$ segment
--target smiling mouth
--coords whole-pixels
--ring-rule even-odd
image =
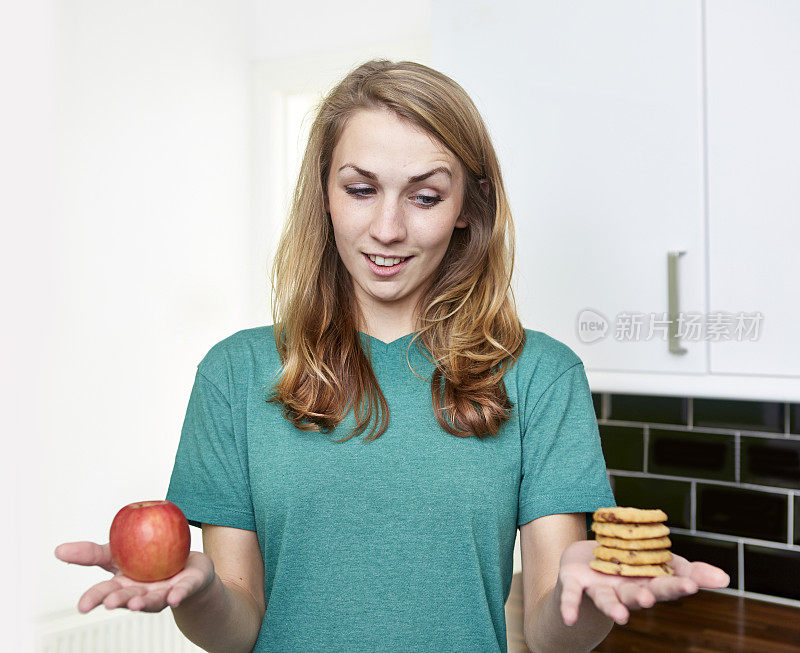
[[[372,257],[364,252],[362,255],[370,268],[376,275],[384,277],[391,276],[399,272],[407,266],[413,256],[406,257],[402,259],[396,258],[383,259],[382,257]]]
[[[400,256],[385,256],[377,254],[372,254],[364,253],[373,263],[380,266],[391,267],[413,257],[409,256],[402,257]]]

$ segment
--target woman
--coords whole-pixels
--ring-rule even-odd
[[[526,641],[532,650],[584,651],[593,648],[629,611],[729,582],[722,569],[674,556],[675,576],[635,580],[605,575],[589,568],[595,543],[586,540],[586,513],[614,503],[605,468],[591,397],[582,362],[565,344],[521,325],[510,290],[514,245],[513,226],[496,156],[480,114],[461,87],[443,74],[416,63],[375,60],[353,69],[322,101],[310,133],[290,215],[281,236],[272,273],[274,325],[240,331],[213,346],[199,365],[167,495],[203,533],[204,553],[192,552],[186,570],[161,583],[137,583],[118,574],[105,546],[85,542],[61,545],[56,555],[72,563],[101,565],[116,576],[87,590],[78,606],[84,612],[100,604],[156,612],[170,604],[179,627],[190,639],[208,650],[365,651],[506,651],[504,604],[510,589],[516,528],[521,529]]]

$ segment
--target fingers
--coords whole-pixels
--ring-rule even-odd
[[[159,612],[167,606],[177,607],[185,598],[194,594],[201,588],[209,585],[214,574],[212,561],[202,553],[191,552],[186,568],[170,579],[152,583],[142,583],[122,575],[110,559],[109,544],[101,545],[91,542],[71,542],[57,546],[54,553],[58,559],[84,565],[100,565],[115,574],[114,578],[98,583],[85,592],[78,601],[78,611],[85,614],[102,603],[108,609],[123,607],[136,611]]]
[[[673,600],[698,592],[698,585],[691,578],[674,576],[668,577],[657,577],[652,579],[648,586],[651,591],[659,601],[666,601]]]
[[[627,608],[635,610],[652,607],[656,602],[657,598],[647,586],[633,583],[628,584],[623,584],[617,587],[617,593],[621,601]]]
[[[563,621],[567,626],[571,626],[577,621],[579,614],[579,607],[581,602],[583,589],[581,583],[575,580],[567,580],[562,585],[560,607]]]
[[[205,553],[195,552],[190,552],[186,568],[170,580],[172,590],[166,595],[167,602],[172,608],[176,607],[188,597],[204,592],[213,583],[215,576],[213,561]]]
[[[79,602],[78,607],[80,612],[85,613],[90,611],[102,603],[108,610],[124,607],[133,611],[158,612],[164,609],[167,605],[167,595],[174,588],[167,584],[137,584],[124,586],[116,579],[112,579],[97,584],[84,593]]]
[[[94,565],[100,556],[98,552],[99,545],[93,542],[87,541],[81,541],[79,542],[73,542],[63,543],[57,546],[54,551],[55,556],[59,559],[66,562],[84,565]]]
[[[135,597],[139,597],[147,593],[147,589],[140,586],[133,586],[119,589],[108,594],[103,601],[103,603],[107,609],[114,609],[119,607],[128,606],[129,601]]]
[[[198,591],[200,584],[196,578],[186,577],[177,582],[166,596],[167,602],[171,607],[177,607],[184,599]]]
[[[730,578],[728,574],[721,569],[707,563],[698,561],[691,564],[690,578],[699,586],[704,588],[713,589],[723,588],[728,586],[730,582]]]
[[[122,588],[120,584],[116,579],[111,579],[97,584],[93,586],[82,595],[78,603],[78,610],[83,613],[89,612],[102,602],[110,593]]]
[[[629,610],[637,610],[651,607],[658,601],[669,601],[693,594],[698,591],[698,584],[688,577],[670,576],[650,579],[645,582],[627,580],[614,586],[608,585],[599,585],[587,588],[586,592],[594,601],[598,609],[621,625],[627,623],[629,616]]]
[[[165,608],[167,604],[166,597],[171,588],[167,587],[161,587],[133,597],[128,601],[127,606],[129,610],[136,611],[150,612],[152,613],[159,612]]]
[[[86,541],[71,542],[58,545],[54,551],[55,557],[65,562],[87,566],[97,565],[109,571],[115,572],[116,568],[112,560],[109,544],[100,545],[94,542]]]
[[[614,583],[605,582],[587,586],[584,591],[592,599],[599,610],[622,626],[628,622],[630,615],[629,611],[652,607],[657,601],[669,601],[697,593],[700,587],[713,588],[726,587],[729,583],[729,577],[723,570],[703,562],[689,562],[676,554],[670,564],[675,571],[675,575],[645,579],[619,579]],[[572,625],[577,619],[578,606],[580,601],[580,588],[577,592],[572,588],[566,586],[562,591],[561,612],[566,625]]]
[[[717,567],[701,561],[694,562],[690,562],[681,556],[673,554],[672,560],[668,563],[675,571],[676,576],[691,578],[700,588],[715,589],[722,588],[728,586],[730,582],[730,577],[725,571]]]
[[[615,591],[611,586],[601,584],[592,586],[586,588],[586,592],[594,602],[598,609],[611,618],[618,624],[623,625],[627,623],[629,616],[629,612],[625,605],[621,603]]]

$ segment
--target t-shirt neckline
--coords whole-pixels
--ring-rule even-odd
[[[407,334],[389,342],[383,341],[373,336],[360,331],[357,332],[370,343],[372,349],[380,351],[388,351],[393,349],[410,340],[418,332],[414,332]]]

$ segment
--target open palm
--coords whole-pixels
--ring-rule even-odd
[[[584,592],[591,598],[599,610],[619,624],[627,623],[630,609],[650,608],[658,601],[673,600],[696,593],[700,588],[711,589],[726,587],[731,579],[722,569],[704,562],[691,562],[675,554],[667,564],[674,570],[674,575],[650,578],[632,578],[601,573],[588,566],[594,556],[594,548],[599,545],[592,539],[572,543],[562,554],[559,573],[559,580],[562,586],[561,601],[561,613],[566,625],[571,625],[577,621],[582,596]]]
[[[168,579],[152,582],[143,582],[134,580],[124,575],[113,562],[108,543],[102,545],[88,541],[61,543],[55,550],[55,556],[65,562],[87,566],[98,566],[113,574],[113,578],[95,584],[82,595],[78,603],[78,610],[84,614],[102,603],[109,609],[123,606],[135,611],[158,612],[162,610],[168,605],[175,607],[187,597],[198,593],[210,585],[215,575],[213,562],[210,557],[201,552],[191,551],[184,569]]]

